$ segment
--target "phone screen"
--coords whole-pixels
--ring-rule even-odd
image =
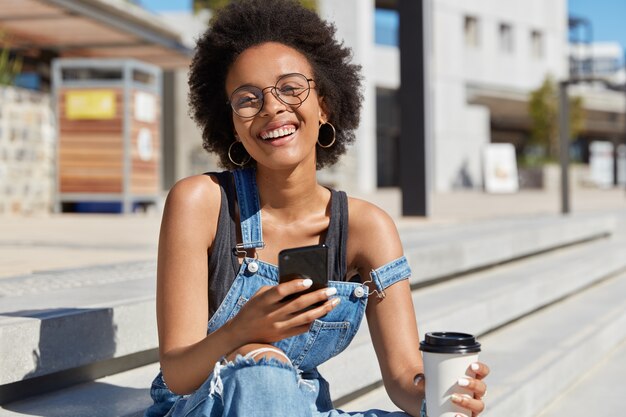
[[[285,300],[293,299],[303,294],[314,291],[327,286],[328,280],[328,247],[324,245],[309,246],[286,249],[279,253],[279,282],[285,282],[299,278],[308,278],[313,281],[313,285],[308,289],[292,296],[286,298]]]

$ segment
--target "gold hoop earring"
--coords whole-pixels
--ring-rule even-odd
[[[251,156],[249,155],[245,149],[245,148],[241,142],[237,141],[233,141],[229,147],[228,152],[228,157],[231,162],[236,165],[240,167],[244,166],[251,160]],[[237,143],[241,144],[242,147],[247,156],[247,158],[244,157],[244,158],[243,162],[237,163],[239,162],[234,161],[231,154],[232,148],[235,144],[239,144]]]
[[[332,130],[332,139],[329,143],[325,145],[320,142],[319,137],[320,136],[318,133],[318,138],[317,143],[320,147],[325,148],[329,148],[333,146],[336,140],[336,131],[333,125],[329,122],[325,122],[325,123],[320,124],[319,129],[320,134],[323,126],[329,126]]]

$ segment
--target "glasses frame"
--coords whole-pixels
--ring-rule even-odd
[[[304,74],[298,73],[288,73],[279,77],[274,85],[263,88],[247,85],[242,86],[234,90],[229,99],[227,103],[235,114],[241,118],[248,119],[255,117],[261,112],[265,104],[265,99],[266,91],[269,90],[275,98],[285,105],[295,109],[299,108],[308,98],[310,94],[310,90],[315,87],[311,85],[311,82],[315,82],[315,80],[311,78],[307,78]],[[260,91],[260,95],[261,105],[254,115],[246,116],[240,114],[235,107],[232,100],[233,96],[238,92],[242,90],[249,90],[254,89]],[[277,90],[277,87],[281,80],[291,76],[300,76],[307,81],[307,88],[299,94],[292,97],[298,97],[301,101],[295,105],[284,101],[281,97]],[[302,99],[299,98],[306,93],[306,96]]]

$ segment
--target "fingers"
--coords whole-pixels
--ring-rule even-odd
[[[284,308],[284,312],[291,314],[298,313],[303,310],[307,309],[316,304],[320,304],[326,302],[331,297],[337,294],[337,288],[333,287],[328,287],[301,295],[287,303]]]
[[[270,303],[276,303],[282,300],[286,297],[293,294],[303,291],[311,287],[314,282],[310,279],[293,279],[293,280],[269,287],[267,291],[265,291],[265,295]]]
[[[480,399],[485,396],[487,389],[486,385],[483,381],[476,379],[467,377],[463,377],[458,380],[458,385],[468,390],[473,392],[475,398]]]
[[[471,371],[475,374],[475,378],[478,379],[482,379],[486,377],[490,372],[490,370],[488,366],[481,362],[475,362],[470,365],[470,367]]]
[[[487,385],[482,380],[489,374],[490,370],[488,366],[481,362],[477,362],[470,365],[470,369],[475,376],[475,378],[467,377],[463,377],[458,380],[458,385],[466,389],[472,393],[470,395],[464,394],[463,395],[457,394],[452,395],[452,401],[458,405],[472,411],[471,415],[474,417],[477,416],[485,410],[485,404],[483,400],[487,391]]]
[[[484,402],[479,399],[475,399],[468,395],[457,394],[453,394],[451,397],[452,402],[461,407],[467,409],[471,411],[473,416],[477,415],[484,411],[485,407]]]
[[[286,327],[293,327],[306,326],[306,331],[308,330],[308,326],[315,320],[325,315],[334,309],[340,302],[340,298],[332,298],[324,303],[323,305],[307,310],[295,315],[284,323]]]

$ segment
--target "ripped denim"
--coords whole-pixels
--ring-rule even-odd
[[[219,362],[212,373],[203,385],[191,395],[179,397],[166,416],[171,417],[340,417],[348,416],[357,417],[408,417],[406,413],[369,410],[365,412],[345,412],[332,408],[327,382],[316,373],[304,375],[290,364],[274,358],[256,360],[252,358],[239,356],[233,361]],[[149,408],[145,416],[151,416]]]

